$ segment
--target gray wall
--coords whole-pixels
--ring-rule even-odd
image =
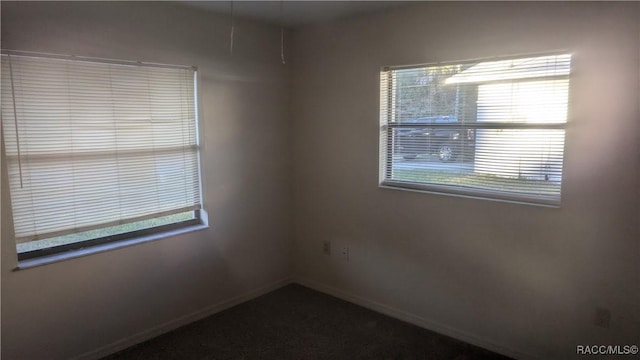
[[[15,3],[2,1],[2,48],[198,66],[200,70],[201,121],[204,129],[202,159],[206,208],[209,212],[211,227],[207,230],[17,272],[10,271],[16,266],[6,180],[2,185],[2,359],[65,359],[111,345],[118,347],[230,304],[280,284],[290,276],[290,254],[291,164],[289,110],[290,67],[280,64],[280,28],[236,19],[235,51],[232,57],[228,54],[229,16],[217,16],[167,3],[90,2],[84,3]]]
[[[521,357],[568,358],[576,356],[576,344],[638,344],[640,331],[639,162],[640,129],[639,94],[639,3],[446,3],[419,4],[369,16],[310,27],[294,32],[293,116],[294,122],[294,247],[295,273],[299,281],[408,320],[498,350]],[[567,132],[562,207],[555,209],[378,188],[379,67],[548,51],[566,49],[574,54],[574,71],[571,81],[569,126]],[[593,326],[595,307],[609,308],[612,316],[610,329]],[[333,255],[322,255],[323,240],[332,241]],[[341,246],[350,246],[350,261],[341,260]]]
[[[165,3],[14,3],[2,1],[2,48],[200,66],[205,203],[212,224],[208,230],[13,273],[16,262],[6,181],[2,181],[2,357],[8,359],[68,358],[82,354],[100,354],[282,284],[292,272],[300,282],[454,336],[511,354],[547,358],[572,358],[577,344],[637,344],[640,331],[639,156],[640,139],[639,80],[639,3],[426,3],[343,21],[304,28],[293,32],[293,56],[283,68],[279,58],[279,28],[237,19],[235,54],[228,56],[228,18]],[[562,208],[554,209],[382,189],[378,188],[379,66],[457,60],[550,50],[569,49],[574,57]],[[612,310],[611,328],[605,330],[592,325],[596,306]],[[332,240],[333,255],[322,255],[322,240]],[[350,261],[341,260],[340,247],[351,247]]]

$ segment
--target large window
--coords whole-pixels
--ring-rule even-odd
[[[550,55],[432,65],[382,68],[381,75],[380,181],[383,186],[420,190],[556,206],[560,205],[565,131],[567,116],[571,56],[567,54]]]
[[[195,68],[50,56],[41,56],[14,53],[2,55],[2,130],[5,148],[18,259],[23,259],[200,223],[201,202],[195,72]]]

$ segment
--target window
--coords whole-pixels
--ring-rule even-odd
[[[37,56],[21,53],[2,54],[2,124],[18,258],[25,259],[200,223],[201,202],[195,72],[195,68],[52,56]]]
[[[498,60],[465,62],[450,64],[382,68],[381,74],[380,181],[383,186],[480,197],[554,206],[560,205],[565,131],[567,116],[571,54],[556,54]]]

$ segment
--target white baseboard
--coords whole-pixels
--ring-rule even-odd
[[[295,277],[293,282],[336,297],[341,299],[364,307],[400,320],[462,341],[515,359],[530,360],[539,360],[540,357],[512,349],[508,347],[453,328],[449,326],[418,316],[372,300],[367,299],[327,285],[311,280]]]
[[[226,309],[255,298],[284,286],[292,282],[292,278],[288,277],[265,286],[250,291],[244,294],[230,298],[197,311],[180,317],[149,329],[116,341],[92,351],[84,353],[73,358],[75,360],[95,360],[158,336],[180,327],[204,318]]]
[[[539,360],[540,358],[531,354],[524,353],[451,327],[395,308],[372,300],[367,299],[333,287],[314,281],[297,277],[293,278],[288,277],[270,284],[215,304],[138,333],[116,341],[91,351],[78,355],[72,359],[77,360],[95,360],[145,341],[234,306],[263,295],[293,282],[336,297],[386,315],[438,333],[517,359],[530,360]]]

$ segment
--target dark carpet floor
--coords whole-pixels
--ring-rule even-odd
[[[163,359],[277,359],[437,359],[461,360],[480,359],[508,359],[488,351],[389,317],[299,285],[292,284],[262,296],[122,351],[104,359],[138,359],[142,360]]]

